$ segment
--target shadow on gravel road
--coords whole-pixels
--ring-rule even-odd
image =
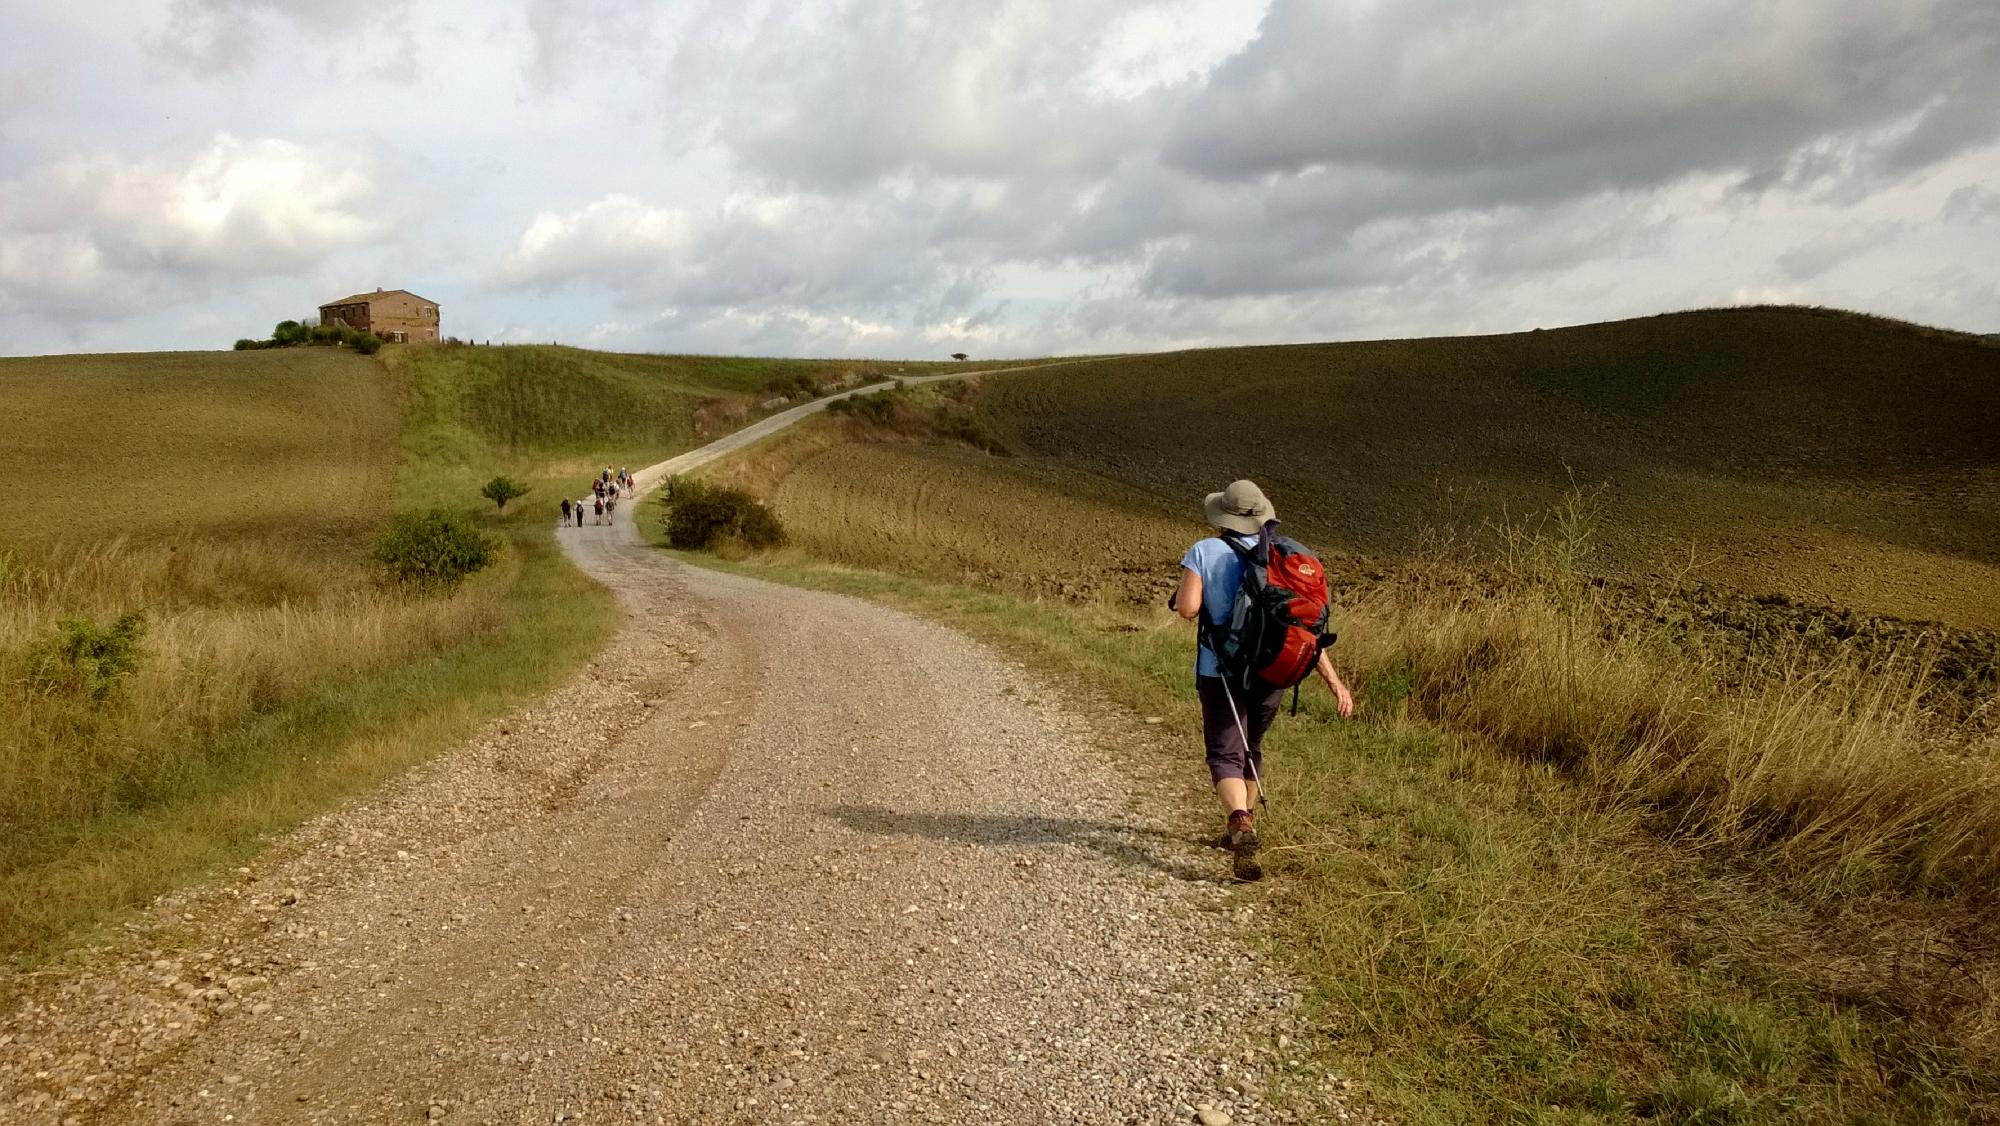
[[[887,809],[874,806],[838,805],[821,808],[820,812],[851,829],[881,836],[918,836],[943,841],[997,845],[1073,844],[1088,848],[1121,863],[1149,867],[1179,879],[1197,882],[1221,882],[1221,869],[1188,861],[1184,855],[1190,844],[1189,838],[1149,827],[1044,816],[928,813]]]

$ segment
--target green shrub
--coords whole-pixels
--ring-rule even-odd
[[[461,515],[448,509],[438,508],[426,512],[398,514],[378,542],[373,554],[396,583],[420,588],[448,588],[490,563],[495,543]]]
[[[375,355],[383,345],[382,339],[374,334],[366,332],[355,334],[349,339],[348,344],[358,352],[364,355]]]
[[[481,495],[495,502],[499,509],[503,511],[508,501],[527,495],[531,491],[531,487],[504,475],[496,475],[481,488]]]
[[[816,377],[804,372],[792,372],[787,374],[772,377],[765,384],[764,389],[768,393],[789,398],[815,398],[822,392],[822,386]]]
[[[265,346],[263,342],[248,338],[240,338],[234,342],[234,350],[255,350],[263,348]]]
[[[26,680],[36,690],[102,703],[111,698],[124,678],[136,669],[140,655],[139,643],[145,631],[145,612],[132,609],[104,628],[85,618],[63,618],[52,632],[32,645],[26,655]]]
[[[895,390],[885,390],[867,394],[850,396],[833,401],[827,408],[830,412],[859,418],[872,423],[885,424],[895,418],[904,399],[903,395]]]
[[[286,320],[278,323],[274,328],[271,339],[277,346],[287,346],[308,343],[311,337],[311,329],[294,320]]]
[[[669,482],[662,501],[666,508],[665,525],[670,546],[684,550],[708,550],[728,542],[759,550],[783,545],[786,537],[780,520],[766,505],[745,490],[677,477]]]

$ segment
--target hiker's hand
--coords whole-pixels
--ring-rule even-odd
[[[1355,702],[1347,686],[1337,676],[1332,679],[1331,686],[1335,694],[1338,713],[1342,718],[1348,718],[1352,716],[1355,710]]]
[[[1318,671],[1328,687],[1335,695],[1338,714],[1343,718],[1350,718],[1355,710],[1355,702],[1350,691],[1333,667],[1326,655],[1322,652]]]

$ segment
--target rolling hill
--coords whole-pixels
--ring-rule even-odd
[[[1597,566],[1643,583],[1664,574],[1758,596],[1981,629],[2000,627],[2000,350],[1987,341],[1854,315],[1791,307],[1687,312],[1613,323],[1495,336],[1206,350],[1120,358],[986,381],[972,405],[980,420],[1020,456],[1002,460],[935,445],[832,446],[775,493],[810,542],[829,520],[871,529],[877,551],[928,556],[932,569],[1049,576],[1073,589],[1119,588],[1135,567],[1156,579],[1199,526],[1199,497],[1238,476],[1261,481],[1294,532],[1325,549],[1384,560],[1441,538],[1493,547],[1495,524],[1531,522],[1575,487],[1598,491]],[[857,563],[860,539],[835,531],[822,546]],[[1053,534],[1079,546],[1073,553],[1030,552],[1024,545]],[[982,533],[964,537],[953,529],[968,514]]]

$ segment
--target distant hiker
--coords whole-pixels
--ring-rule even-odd
[[[561,500],[561,522],[567,526],[571,513],[571,501],[566,497]]]
[[[580,528],[583,526],[583,520],[585,509],[579,498],[574,506],[576,526]]]
[[[594,523],[601,524],[603,515],[605,510],[605,501],[600,494],[594,502],[595,512],[595,516]]]
[[[1241,479],[1205,498],[1205,518],[1218,534],[1196,542],[1183,556],[1181,583],[1168,603],[1181,617],[1198,622],[1196,686],[1201,707],[1207,761],[1216,794],[1227,812],[1226,843],[1234,855],[1233,871],[1238,879],[1253,880],[1262,876],[1254,812],[1261,795],[1261,741],[1278,713],[1282,694],[1316,673],[1333,693],[1341,716],[1353,714],[1353,699],[1324,649],[1334,638],[1327,631],[1329,594],[1323,567],[1305,546],[1276,534],[1276,510],[1255,483]]]

